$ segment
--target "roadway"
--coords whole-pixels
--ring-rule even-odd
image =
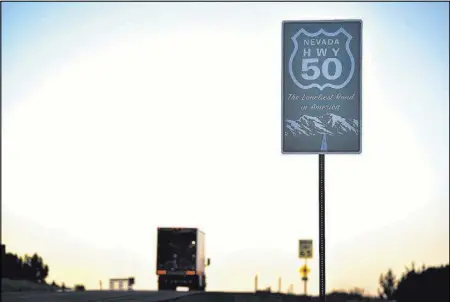
[[[62,293],[54,292],[32,292],[10,293],[2,293],[1,298],[1,302],[107,302],[112,301],[123,302],[127,301],[134,302],[227,302],[291,302],[312,301],[306,297],[277,294],[234,293],[212,292],[199,292],[153,291],[87,291],[85,292],[66,292]]]
[[[175,301],[174,299],[194,294],[191,292],[183,292],[169,291],[165,292],[151,291],[87,291],[83,292],[31,292],[9,293],[2,293],[1,297],[1,301],[6,302],[61,302],[86,302],[129,301],[156,302],[169,301]]]

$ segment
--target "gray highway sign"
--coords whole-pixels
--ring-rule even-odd
[[[299,240],[299,258],[304,259],[309,259],[313,257],[313,245],[312,240]]]
[[[318,154],[341,153],[361,153],[361,102],[362,24],[360,20],[337,20],[333,21],[283,21],[282,29],[282,153],[309,153]]]

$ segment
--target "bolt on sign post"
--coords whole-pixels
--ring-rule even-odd
[[[362,20],[319,20],[317,21],[283,21],[282,27],[282,154],[319,154],[319,251],[320,295],[321,301],[325,301],[325,154],[360,154],[362,149],[361,123],[362,113],[361,101],[362,93],[361,67],[362,63]]]

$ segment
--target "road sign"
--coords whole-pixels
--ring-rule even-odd
[[[303,277],[307,277],[310,272],[310,269],[306,264],[304,265],[301,267],[300,266],[299,272],[302,276]]]
[[[361,98],[362,92],[361,85],[362,45],[361,40],[362,24],[360,20],[338,20],[334,21],[284,21],[282,27],[282,130],[282,153],[314,153],[318,154],[335,153],[361,153]]]
[[[118,284],[119,290],[123,290],[124,286],[124,282],[128,284],[128,290],[132,290],[132,286],[133,286],[135,282],[135,278],[134,277],[130,277],[128,278],[113,278],[109,280],[110,282],[110,290],[115,290],[115,284]]]
[[[299,258],[304,259],[309,259],[313,257],[313,253],[312,240],[299,240]]]

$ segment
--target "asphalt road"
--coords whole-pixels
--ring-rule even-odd
[[[8,302],[98,302],[106,302],[111,301],[124,302],[128,301],[133,302],[141,301],[139,302],[292,302],[315,301],[306,297],[276,294],[262,293],[264,294],[246,293],[205,292],[186,292],[164,291],[160,292],[154,291],[133,291],[129,292],[123,291],[88,291],[84,292],[67,292],[63,293],[47,292],[42,292],[2,293],[1,297],[1,301]]]
[[[155,302],[170,301],[175,301],[174,299],[195,294],[194,292],[181,292],[169,291],[165,292],[151,291],[133,291],[129,292],[123,291],[87,291],[85,292],[32,292],[10,293],[2,293],[1,297],[1,301],[8,302],[78,302],[86,302],[129,301]]]

